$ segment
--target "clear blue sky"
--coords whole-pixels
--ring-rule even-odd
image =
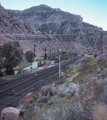
[[[49,6],[53,8],[60,8],[61,10],[69,12],[73,14],[77,14],[82,16],[83,17],[83,21],[103,28],[103,30],[106,30],[107,32],[107,0],[0,0],[1,5],[5,8],[8,9],[19,10],[23,10],[27,8],[29,8],[33,6],[38,6],[36,5],[44,4]]]

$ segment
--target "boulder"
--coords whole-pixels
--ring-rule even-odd
[[[18,109],[11,107],[6,107],[8,108],[4,108],[1,113],[1,120],[24,120],[20,117],[22,116],[19,116],[20,112],[20,109]]]
[[[39,92],[35,91],[30,93],[29,93],[25,96],[21,98],[21,101],[24,102],[28,102],[34,99],[34,98],[38,98],[42,96],[41,95]]]
[[[25,96],[21,98],[21,101],[24,102],[28,102],[32,100],[33,99],[32,94],[34,92],[30,92],[32,93],[29,93]]]
[[[41,95],[40,92],[34,91],[32,94],[33,99],[34,98],[38,98],[42,96]]]

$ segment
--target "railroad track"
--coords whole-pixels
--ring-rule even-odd
[[[37,90],[36,91],[40,90],[40,89],[44,84],[45,81],[41,81],[41,79],[57,71],[58,71],[59,66],[57,63],[57,65],[41,70],[31,74],[20,77],[17,78],[6,82],[0,84],[0,109],[4,109],[3,108],[10,105],[14,102],[18,100],[23,96],[32,91],[33,91]],[[77,60],[79,59],[77,58],[75,59],[66,61],[66,62],[61,63],[62,67],[66,66],[72,63]],[[13,96],[8,96],[7,93],[12,90],[14,89],[15,93],[15,95]]]

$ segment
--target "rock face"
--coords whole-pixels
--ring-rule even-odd
[[[20,109],[18,109],[11,107],[6,107],[8,108],[4,108],[1,113],[1,120],[24,120],[19,116],[20,112]]]
[[[10,34],[29,34],[27,33],[34,34],[39,34],[40,32],[35,29],[35,30],[32,29],[29,24],[21,20],[16,19],[16,18],[11,15],[0,5],[0,33],[3,34],[7,33]]]
[[[45,5],[41,5],[39,6],[35,6],[28,9],[22,11],[10,10],[5,10],[1,5],[0,8],[0,33],[4,35],[8,38],[14,40],[20,40],[18,41],[25,43],[26,44],[22,44],[22,48],[30,50],[30,44],[24,40],[32,41],[29,40],[36,41],[36,45],[40,43],[40,46],[42,43],[42,48],[45,44],[49,44],[47,46],[49,49],[52,48],[53,54],[56,49],[62,49],[67,52],[70,51],[71,54],[71,52],[82,53],[90,53],[96,52],[100,49],[101,45],[101,40],[103,41],[103,45],[107,45],[107,32],[102,30],[102,28],[83,22],[83,18],[79,15],[76,15],[65,12],[59,9],[55,9]],[[49,48],[48,46],[52,45],[53,43],[55,47],[51,47]],[[68,48],[64,46],[68,44]],[[62,48],[59,47],[63,45],[64,47]],[[28,43],[28,48],[24,45],[27,45]],[[38,45],[40,47],[37,48],[43,49]],[[43,50],[39,51],[42,52],[42,51]],[[61,43],[62,45],[59,44]]]
[[[0,46],[1,46],[5,43],[11,41],[11,40],[3,35],[0,35]]]
[[[48,6],[44,5],[40,5],[40,6],[31,7],[31,8],[21,11],[7,10],[10,14],[23,21],[29,23],[33,28],[38,30],[42,32],[42,33],[58,35],[68,35],[72,34],[76,35],[76,40],[75,42],[82,45],[83,46],[87,48],[98,49],[96,50],[100,49],[101,38],[102,40],[103,38],[103,43],[106,43],[107,39],[107,32],[105,32],[100,28],[96,26],[83,22],[83,18],[79,15],[70,14],[70,13],[62,11],[59,9],[54,9]]]
[[[53,34],[71,34],[72,32],[72,30],[76,30],[76,26],[77,26],[82,23],[82,17],[78,15],[71,14],[66,12],[64,12],[59,9],[54,9],[48,6],[44,5],[42,5],[38,6],[32,7],[23,11],[14,11],[8,10],[8,12],[14,16],[27,22],[30,23],[31,26],[38,29],[40,31],[42,31],[42,33]]]
[[[34,44],[33,46],[34,42],[36,46],[36,51],[38,55],[39,52],[39,55],[44,53],[44,52],[42,48],[46,48],[47,50],[47,54],[54,54],[58,53],[58,52],[60,48],[63,52],[72,53],[70,52],[79,53],[87,53],[87,48],[86,48],[83,46],[77,43],[75,43],[75,36],[71,35],[33,35],[27,34],[23,35],[17,34],[12,35],[10,34],[5,34],[5,37],[10,38],[8,39],[18,40],[22,48],[24,48],[24,51],[27,51],[33,49]]]

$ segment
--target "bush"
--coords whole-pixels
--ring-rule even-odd
[[[29,62],[33,62],[34,60],[35,54],[31,51],[27,51],[25,55],[26,56],[26,60]]]
[[[50,106],[46,104],[41,104],[39,108],[38,105],[34,107],[34,110],[30,111],[24,113],[24,120],[73,120],[71,119],[76,120],[83,120],[81,116],[82,116],[81,111],[81,105],[80,105],[77,103],[73,103],[73,102],[70,98],[68,101],[66,98],[62,99],[60,98],[56,100],[53,105]]]
[[[105,67],[107,67],[107,60],[103,58],[99,58],[97,61],[98,66],[102,68]]]
[[[106,105],[102,103],[98,103],[100,104],[97,104],[94,108],[93,120],[107,120],[107,112]]]
[[[97,56],[97,54],[94,54],[94,60]]]
[[[4,44],[3,47],[3,55],[1,55],[5,58],[4,61],[4,68],[6,68],[6,71],[7,75],[15,74],[14,73],[14,72],[13,68],[17,66],[20,62],[21,54],[21,48],[19,42],[15,41],[13,42],[9,42]]]
[[[95,60],[91,60],[93,59],[89,58],[87,59],[86,59],[83,61],[81,66],[79,70],[81,73],[81,71],[85,73],[94,73],[96,70],[98,66],[97,61]]]
[[[60,92],[59,97],[64,98],[62,97],[66,97],[66,94],[62,93],[61,94]]]
[[[66,81],[61,79],[57,81],[56,80],[55,85],[59,85],[64,83]]]

